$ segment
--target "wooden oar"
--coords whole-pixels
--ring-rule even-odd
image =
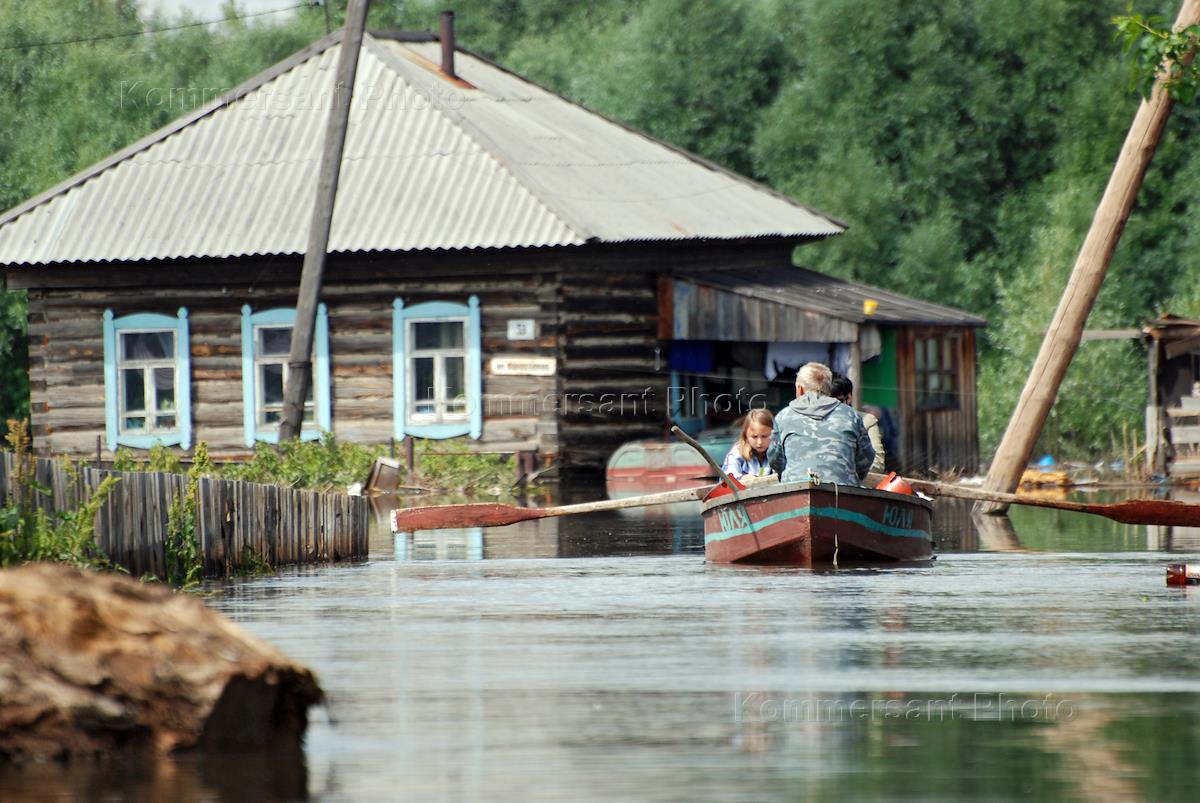
[[[904,478],[915,489],[931,495],[938,495],[976,501],[989,501],[1057,509],[1103,516],[1118,522],[1129,524],[1149,524],[1171,526],[1200,526],[1200,505],[1164,500],[1136,499],[1113,503],[1085,503],[1062,500],[1054,500],[989,491],[942,483]],[[884,477],[879,474],[870,474],[867,482],[871,487]]]
[[[677,426],[673,425],[670,431],[702,455],[707,462],[717,473],[721,479],[735,496],[738,490],[745,490],[745,485],[729,476],[707,451],[695,440]]]
[[[528,508],[496,503],[481,503],[417,507],[394,510],[392,516],[392,532],[482,526],[501,526],[533,519],[693,501],[707,494],[713,486],[705,486],[618,499],[542,508]]]

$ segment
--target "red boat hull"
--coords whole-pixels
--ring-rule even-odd
[[[918,497],[868,489],[805,482],[752,488],[706,501],[703,510],[706,561],[721,563],[776,564],[814,566],[925,561],[932,559],[933,548],[930,530],[932,503]]]

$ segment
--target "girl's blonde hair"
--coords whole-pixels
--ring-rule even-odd
[[[742,458],[748,461],[751,459],[753,450],[747,440],[747,434],[749,427],[752,423],[774,428],[774,418],[772,413],[764,408],[754,408],[744,417],[738,443],[738,451]]]

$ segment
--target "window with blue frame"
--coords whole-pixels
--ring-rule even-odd
[[[242,307],[241,339],[242,343],[243,405],[245,444],[249,447],[258,441],[278,443],[278,428],[282,419],[284,392],[290,371],[288,360],[296,310],[284,308],[253,312],[248,304]],[[313,344],[312,367],[300,436],[302,440],[314,440],[331,428],[330,377],[327,310],[325,304],[319,304],[317,313]]]
[[[141,313],[118,317],[106,309],[103,319],[106,437],[108,450],[113,451],[122,446],[146,450],[155,444],[176,445],[186,450],[191,447],[190,364],[187,309],[181,307],[175,316],[152,313]]]
[[[447,302],[426,302],[406,307],[401,298],[393,302],[393,360],[394,430],[397,440],[409,435],[437,439],[466,435],[478,439],[482,433],[482,389],[480,355],[480,315],[478,298],[472,295],[467,304]]]

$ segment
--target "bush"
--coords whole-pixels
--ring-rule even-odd
[[[350,443],[338,443],[332,433],[325,433],[320,441],[289,441],[278,446],[262,443],[256,445],[253,458],[245,463],[226,464],[218,472],[224,478],[322,491],[343,490],[352,483],[365,482],[375,459],[385,452],[384,446],[366,446]]]
[[[515,470],[514,459],[510,456],[472,452],[460,439],[439,441],[419,440],[415,449],[417,479],[421,485],[445,491],[454,491],[476,495],[497,495],[507,493],[513,484]]]

